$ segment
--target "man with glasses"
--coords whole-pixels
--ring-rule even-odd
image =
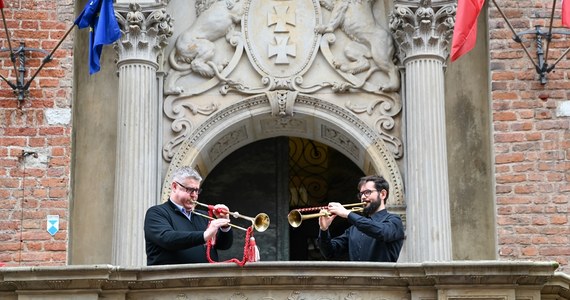
[[[148,209],[145,216],[144,228],[146,245],[147,265],[158,265],[192,263],[207,263],[206,243],[212,239],[210,257],[214,262],[218,260],[217,249],[222,250],[229,249],[233,242],[233,233],[229,224],[229,208],[220,204],[214,206],[213,212],[216,218],[212,220],[196,214],[209,215],[204,211],[196,211],[196,202],[201,191],[200,186],[202,178],[197,171],[190,167],[183,167],[178,169],[172,174],[171,191],[168,201],[162,204],[156,205]]]
[[[362,177],[358,185],[359,192],[356,197],[365,205],[361,215],[348,209],[336,202],[329,203],[327,209],[330,214],[319,217],[319,223],[320,229],[318,242],[321,253],[327,259],[339,258],[347,254],[351,261],[396,262],[403,244],[405,235],[403,225],[400,217],[387,211],[385,206],[389,193],[389,184],[383,177],[374,175]],[[337,217],[346,218],[351,225],[342,235],[331,239],[328,229],[332,222]]]

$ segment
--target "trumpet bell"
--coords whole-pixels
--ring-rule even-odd
[[[289,224],[293,227],[296,228],[300,226],[302,222],[302,214],[297,210],[292,210],[287,216]]]
[[[317,218],[321,216],[330,216],[329,212],[325,210],[321,210],[320,212],[312,214],[308,214],[304,215],[298,210],[292,210],[288,215],[288,221],[291,226],[295,228],[299,227],[301,225],[302,221],[308,219]]]
[[[270,223],[270,219],[268,215],[264,213],[260,213],[254,218],[253,223],[254,229],[259,232],[263,232],[264,231],[269,227]]]

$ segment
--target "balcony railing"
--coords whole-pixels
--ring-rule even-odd
[[[80,299],[104,299],[108,300],[129,299],[155,300],[162,299],[256,299],[319,300],[330,299],[361,300],[446,299],[507,300],[570,299],[570,278],[568,274],[556,272],[557,264],[544,262],[458,261],[454,262],[394,263],[316,262],[256,262],[240,267],[232,263],[183,265],[144,267],[124,267],[108,265],[76,265],[60,267],[0,267],[0,299],[13,300]]]

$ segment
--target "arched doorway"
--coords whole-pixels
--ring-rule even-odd
[[[271,218],[271,226],[263,233],[254,233],[257,242],[262,248],[263,260],[289,260],[290,254],[297,259],[311,259],[316,251],[310,248],[310,237],[302,237],[292,243],[304,245],[296,248],[300,253],[286,252],[290,250],[290,227],[287,221],[287,215],[291,208],[300,204],[290,205],[288,201],[309,191],[305,185],[303,193],[300,185],[291,196],[288,162],[290,141],[302,141],[310,155],[313,144],[329,150],[331,157],[346,159],[346,163],[339,163],[336,159],[330,166],[338,166],[332,178],[341,179],[348,182],[342,193],[328,192],[325,197],[316,197],[313,203],[335,201],[343,203],[353,202],[357,180],[364,174],[382,174],[390,184],[390,210],[401,215],[405,221],[405,208],[402,177],[394,155],[396,148],[388,147],[385,142],[387,137],[368,125],[347,109],[304,94],[298,94],[290,104],[293,112],[279,112],[280,107],[273,97],[265,95],[256,95],[222,109],[203,119],[201,123],[185,136],[183,142],[175,148],[164,148],[167,153],[174,153],[164,177],[167,181],[174,169],[184,165],[195,166],[205,179],[201,201],[208,204],[223,203],[229,206],[231,210],[252,217],[261,212],[267,213]],[[167,182],[163,182],[162,197],[166,202],[170,190]],[[311,226],[308,220],[300,232],[319,232],[307,228]],[[235,246],[237,254],[230,256],[240,258],[244,251]],[[223,192],[217,188],[228,186]],[[347,167],[355,172],[349,173]],[[261,190],[258,186],[268,187]]]
[[[224,203],[232,210],[244,215],[253,217],[262,212],[267,213],[271,219],[271,227],[263,233],[253,232],[261,253],[261,259],[265,261],[283,260],[321,260],[315,241],[318,234],[318,226],[317,219],[304,220],[298,228],[291,227],[287,221],[287,213],[294,208],[322,206],[329,202],[353,203],[358,179],[365,174],[349,159],[333,148],[312,140],[293,137],[276,137],[262,140],[249,144],[231,153],[208,174],[203,183],[203,193],[200,200],[210,204]],[[222,259],[242,258],[245,232],[236,229],[234,246],[230,250],[221,252]],[[333,235],[340,234],[348,225],[346,221],[338,219],[331,228]],[[247,220],[232,218],[232,223],[245,227],[250,225]]]

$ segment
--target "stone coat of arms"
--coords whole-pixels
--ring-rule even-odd
[[[247,94],[256,94],[274,90],[291,90],[307,93],[313,93],[325,88],[331,88],[335,91],[363,90],[374,93],[390,93],[399,91],[399,74],[393,61],[394,47],[391,34],[377,19],[373,7],[375,0],[290,0],[198,0],[195,5],[196,19],[187,29],[177,36],[175,45],[168,55],[168,74],[165,85],[165,95],[187,96],[199,94],[219,85],[223,93],[234,91]],[[229,76],[238,65],[245,49],[250,65],[261,77],[256,81]],[[314,68],[314,61],[319,51],[331,67],[327,72],[337,73],[335,78],[319,76],[306,80],[304,74]],[[323,23],[322,7],[328,13],[328,20]],[[187,77],[197,77],[201,79],[189,81]],[[339,32],[344,39],[337,39]],[[325,74],[318,70],[313,73]]]
[[[393,150],[395,157],[401,156],[401,141],[391,131],[402,108],[398,92],[400,87],[399,72],[393,61],[394,47],[391,33],[380,20],[385,9],[375,0],[195,0],[195,19],[175,37],[174,45],[165,54],[164,113],[171,122],[171,131],[162,152],[168,162],[175,153],[174,148],[188,136],[198,120],[192,120],[191,116],[209,116],[220,109],[219,98],[211,95],[218,89],[218,95],[266,95],[273,110],[272,114],[287,117],[292,115],[297,94],[311,95],[345,107],[356,114],[372,116],[378,114],[377,120],[370,120]],[[358,97],[351,98],[337,95],[360,92]],[[178,8],[186,7],[183,3],[176,2]],[[229,98],[239,101],[241,96]]]

